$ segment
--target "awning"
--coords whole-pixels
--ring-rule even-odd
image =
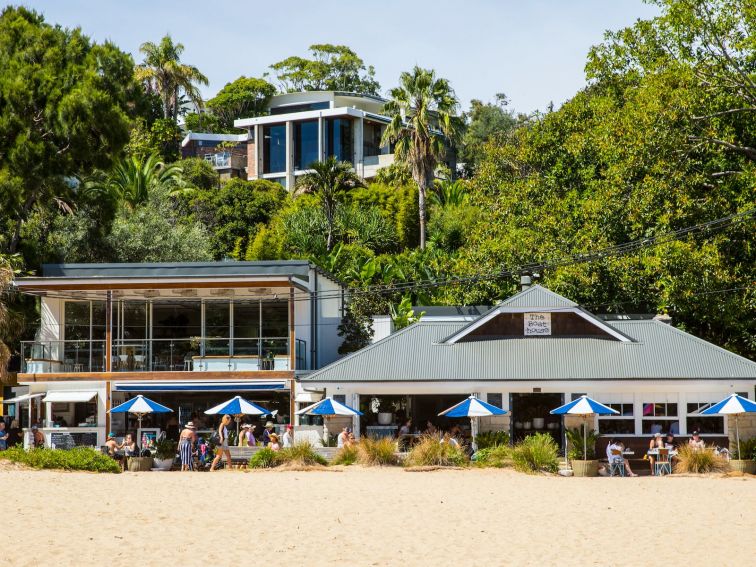
[[[38,393],[36,394],[25,394],[12,398],[2,400],[2,403],[6,404],[15,403],[20,403],[30,401],[28,400],[36,398],[46,395],[43,393]]]
[[[97,391],[50,391],[42,401],[47,403],[51,402],[55,403],[62,402],[88,402],[97,396]]]
[[[298,392],[295,397],[295,402],[300,403],[314,403],[321,400],[323,398],[323,394],[314,392]]]
[[[114,384],[114,390],[124,392],[201,392],[230,391],[234,392],[247,391],[271,391],[286,390],[286,381],[264,380],[266,381],[243,381],[225,382],[173,381],[159,382],[155,381],[145,382],[123,382]]]

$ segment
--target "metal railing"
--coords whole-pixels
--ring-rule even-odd
[[[289,337],[229,338],[188,337],[169,339],[120,339],[112,341],[111,372],[207,371],[270,370],[291,370]],[[51,340],[47,341],[25,341],[21,343],[22,373],[105,372],[106,341],[71,340],[67,341]],[[306,368],[306,342],[297,338],[295,343],[296,368]]]

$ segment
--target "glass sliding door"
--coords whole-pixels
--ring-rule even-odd
[[[294,123],[295,168],[301,170],[308,169],[311,163],[319,161],[318,148],[319,150],[318,137],[319,131],[318,124],[318,120]]]
[[[152,346],[153,368],[157,370],[191,370],[193,357],[200,355],[202,328],[202,308],[200,300],[188,301],[154,302],[152,306]]]
[[[260,345],[259,346],[260,330],[260,302],[252,300],[250,301],[234,301],[233,306],[233,349],[234,355],[247,355],[254,356],[259,355]]]
[[[204,330],[205,344],[204,353],[208,356],[225,356],[231,354],[230,349],[230,301],[206,301],[205,306],[205,332]]]
[[[284,123],[279,125],[263,126],[263,173],[277,173],[286,171],[286,154],[287,150],[286,137],[286,127]]]
[[[289,317],[288,300],[269,300],[262,302],[262,310],[261,335],[263,339],[263,357],[269,358],[288,354],[288,335]]]
[[[352,126],[352,121],[349,119],[336,118],[326,120],[326,156],[335,156],[337,160],[353,163]]]

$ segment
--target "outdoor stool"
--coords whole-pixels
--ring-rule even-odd
[[[663,474],[672,474],[671,462],[669,456],[669,449],[659,449],[659,453],[655,462],[655,475],[659,476]]]
[[[614,449],[612,451],[612,456],[609,461],[610,477],[615,475],[615,473],[622,477],[626,476],[625,475],[625,461],[620,450]]]

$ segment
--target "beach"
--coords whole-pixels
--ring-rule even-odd
[[[441,470],[411,473],[398,468],[372,469],[353,467],[320,471],[237,471],[210,473],[127,473],[119,475],[24,470],[6,466],[0,473],[5,505],[6,530],[3,563],[12,566],[63,565],[183,565],[228,564],[381,566],[398,565],[639,565],[647,563],[734,566],[751,564],[756,536],[756,477],[568,478],[519,474],[509,470]]]

